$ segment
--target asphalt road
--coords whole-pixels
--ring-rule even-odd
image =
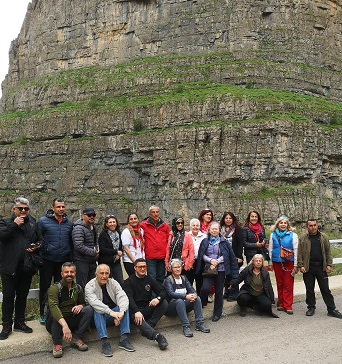
[[[166,351],[161,351],[155,342],[150,341],[138,335],[133,335],[129,338],[137,350],[132,353],[126,352],[117,348],[117,339],[111,343],[115,355],[109,359],[101,355],[99,342],[90,343],[89,351],[81,353],[69,347],[64,349],[64,355],[62,359],[54,359],[50,353],[41,353],[2,361],[2,364],[43,364],[68,362],[73,364],[90,363],[128,363],[151,364],[156,363],[160,364],[179,363],[195,364],[228,363],[233,364],[238,363],[263,364],[267,363],[286,364],[296,362],[302,364],[321,363],[338,364],[342,363],[342,319],[327,317],[324,302],[319,298],[316,313],[313,317],[305,317],[306,306],[304,302],[293,305],[294,315],[290,316],[283,312],[279,312],[280,319],[255,316],[254,312],[249,312],[245,318],[241,318],[237,314],[226,317],[215,323],[207,322],[207,326],[211,328],[211,334],[206,334],[194,331],[194,338],[185,338],[182,334],[180,326],[161,330],[170,344]],[[342,295],[334,296],[337,307],[342,311]]]

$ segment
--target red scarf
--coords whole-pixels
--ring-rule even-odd
[[[205,224],[204,222],[200,221],[200,228],[201,232],[202,232],[206,234],[208,233],[208,230],[209,224]]]
[[[262,228],[261,224],[257,223],[253,225],[254,224],[249,223],[248,225],[249,229],[253,232],[255,236],[256,242],[259,242],[259,233],[260,235],[263,231],[263,226]]]
[[[141,250],[144,250],[144,239],[142,233],[141,235],[141,231],[140,224],[138,224],[138,226],[134,228],[130,225],[127,226],[127,227],[130,232],[133,239],[133,243],[135,250],[137,247],[137,240],[139,240],[141,245]]]

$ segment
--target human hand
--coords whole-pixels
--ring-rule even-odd
[[[66,341],[71,341],[72,339],[72,335],[71,331],[68,326],[67,324],[62,327],[63,337],[63,339]]]
[[[83,308],[83,305],[79,305],[72,307],[72,308],[71,310],[74,315],[76,315],[80,313]]]
[[[149,303],[149,307],[150,306],[154,307],[158,305],[160,301],[159,300],[158,298],[156,298],[152,299]]]
[[[143,319],[144,321],[144,317],[140,311],[139,311],[135,313],[134,321],[136,325],[142,325]]]

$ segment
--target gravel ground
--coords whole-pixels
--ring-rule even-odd
[[[279,312],[280,319],[256,316],[251,310],[244,319],[236,314],[225,317],[215,323],[207,321],[207,325],[211,330],[211,334],[206,334],[194,331],[194,338],[184,338],[180,327],[173,327],[161,330],[170,344],[166,351],[160,351],[156,343],[143,338],[139,335],[132,335],[130,339],[136,349],[134,353],[125,352],[117,347],[117,339],[111,343],[115,355],[109,359],[101,355],[99,342],[90,343],[89,351],[81,353],[69,347],[65,348],[63,357],[59,362],[67,361],[72,364],[89,363],[137,362],[141,364],[163,363],[194,363],[198,364],[207,363],[250,363],[254,364],[265,363],[287,364],[297,362],[304,364],[321,363],[340,364],[342,360],[341,340],[342,336],[342,320],[334,318],[327,317],[324,302],[319,298],[316,313],[313,317],[305,317],[306,306],[303,302],[294,304],[294,315],[290,316],[283,312]],[[50,353],[39,353],[18,358],[4,360],[1,364],[18,364],[29,363],[42,364],[57,363]],[[337,307],[342,311],[342,295],[337,295],[335,299]]]

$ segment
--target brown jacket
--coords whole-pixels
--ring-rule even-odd
[[[305,234],[300,237],[299,241],[298,250],[298,256],[297,267],[299,268],[304,267],[307,272],[309,269],[310,253],[311,245],[308,234]],[[325,234],[318,232],[321,245],[323,260],[323,270],[326,270],[326,266],[332,266],[332,257],[330,247],[330,243],[328,238]]]

